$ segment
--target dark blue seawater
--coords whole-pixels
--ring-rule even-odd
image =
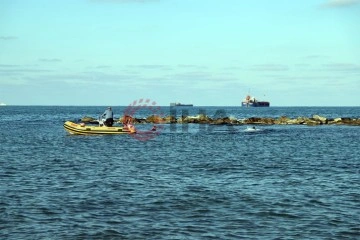
[[[104,111],[105,107],[7,106],[0,108],[0,239],[360,239],[360,127],[324,125],[312,127],[308,126],[274,125],[259,126],[260,132],[245,132],[246,126],[178,125],[160,125],[160,134],[141,141],[129,135],[105,136],[78,136],[68,135],[63,128],[64,121],[89,116],[96,117]],[[222,107],[195,107],[186,109],[176,108],[176,115],[205,113],[211,117],[225,115],[238,118],[259,117],[301,116],[310,117],[314,114],[329,117],[360,117],[360,107],[280,107],[258,108]],[[120,117],[126,107],[114,107],[115,116]],[[163,115],[169,115],[170,107],[160,107]],[[136,117],[145,117],[148,112],[139,110]],[[149,129],[151,125],[137,125],[139,129]]]

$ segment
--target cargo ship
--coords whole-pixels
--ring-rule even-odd
[[[170,106],[175,107],[173,106],[178,107],[176,106],[183,107],[193,107],[193,104],[184,104],[177,102],[175,103],[170,103]]]
[[[266,101],[260,101],[255,98],[256,97],[252,97],[249,95],[247,95],[245,99],[241,102],[242,107],[268,107],[270,106],[270,102]]]

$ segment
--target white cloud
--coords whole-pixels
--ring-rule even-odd
[[[160,0],[158,0],[90,0],[91,2],[102,3],[143,3],[156,2]]]
[[[327,8],[331,8],[346,7],[352,6],[360,3],[360,0],[327,0],[322,6]]]
[[[127,65],[127,68],[129,68],[141,70],[171,70],[172,68],[171,66],[165,65],[149,64],[145,64],[141,65]]]
[[[15,40],[18,38],[15,36],[0,36],[0,40],[6,41]]]
[[[255,71],[288,71],[289,69],[290,68],[286,65],[278,64],[262,64],[258,65],[254,65],[250,67],[250,70]]]
[[[349,73],[360,73],[360,65],[347,63],[338,63],[334,64],[324,64],[323,66],[325,71],[330,71],[328,72],[337,71]]]
[[[63,60],[56,58],[40,58],[39,60],[40,62],[44,62],[53,63],[60,62]]]
[[[19,76],[25,74],[37,74],[53,72],[53,70],[41,68],[36,67],[38,66],[21,65],[1,64],[0,65],[0,76],[15,76],[13,75]]]

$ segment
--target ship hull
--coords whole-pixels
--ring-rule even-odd
[[[193,104],[188,104],[174,103],[170,103],[170,106],[173,107],[193,107]]]
[[[265,101],[260,101],[256,102],[242,102],[242,107],[270,107],[270,103]]]

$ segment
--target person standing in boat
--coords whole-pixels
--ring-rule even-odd
[[[114,123],[113,116],[113,112],[111,107],[108,107],[103,114],[102,117],[106,119],[105,120],[104,125],[108,127],[112,127],[113,123]]]

